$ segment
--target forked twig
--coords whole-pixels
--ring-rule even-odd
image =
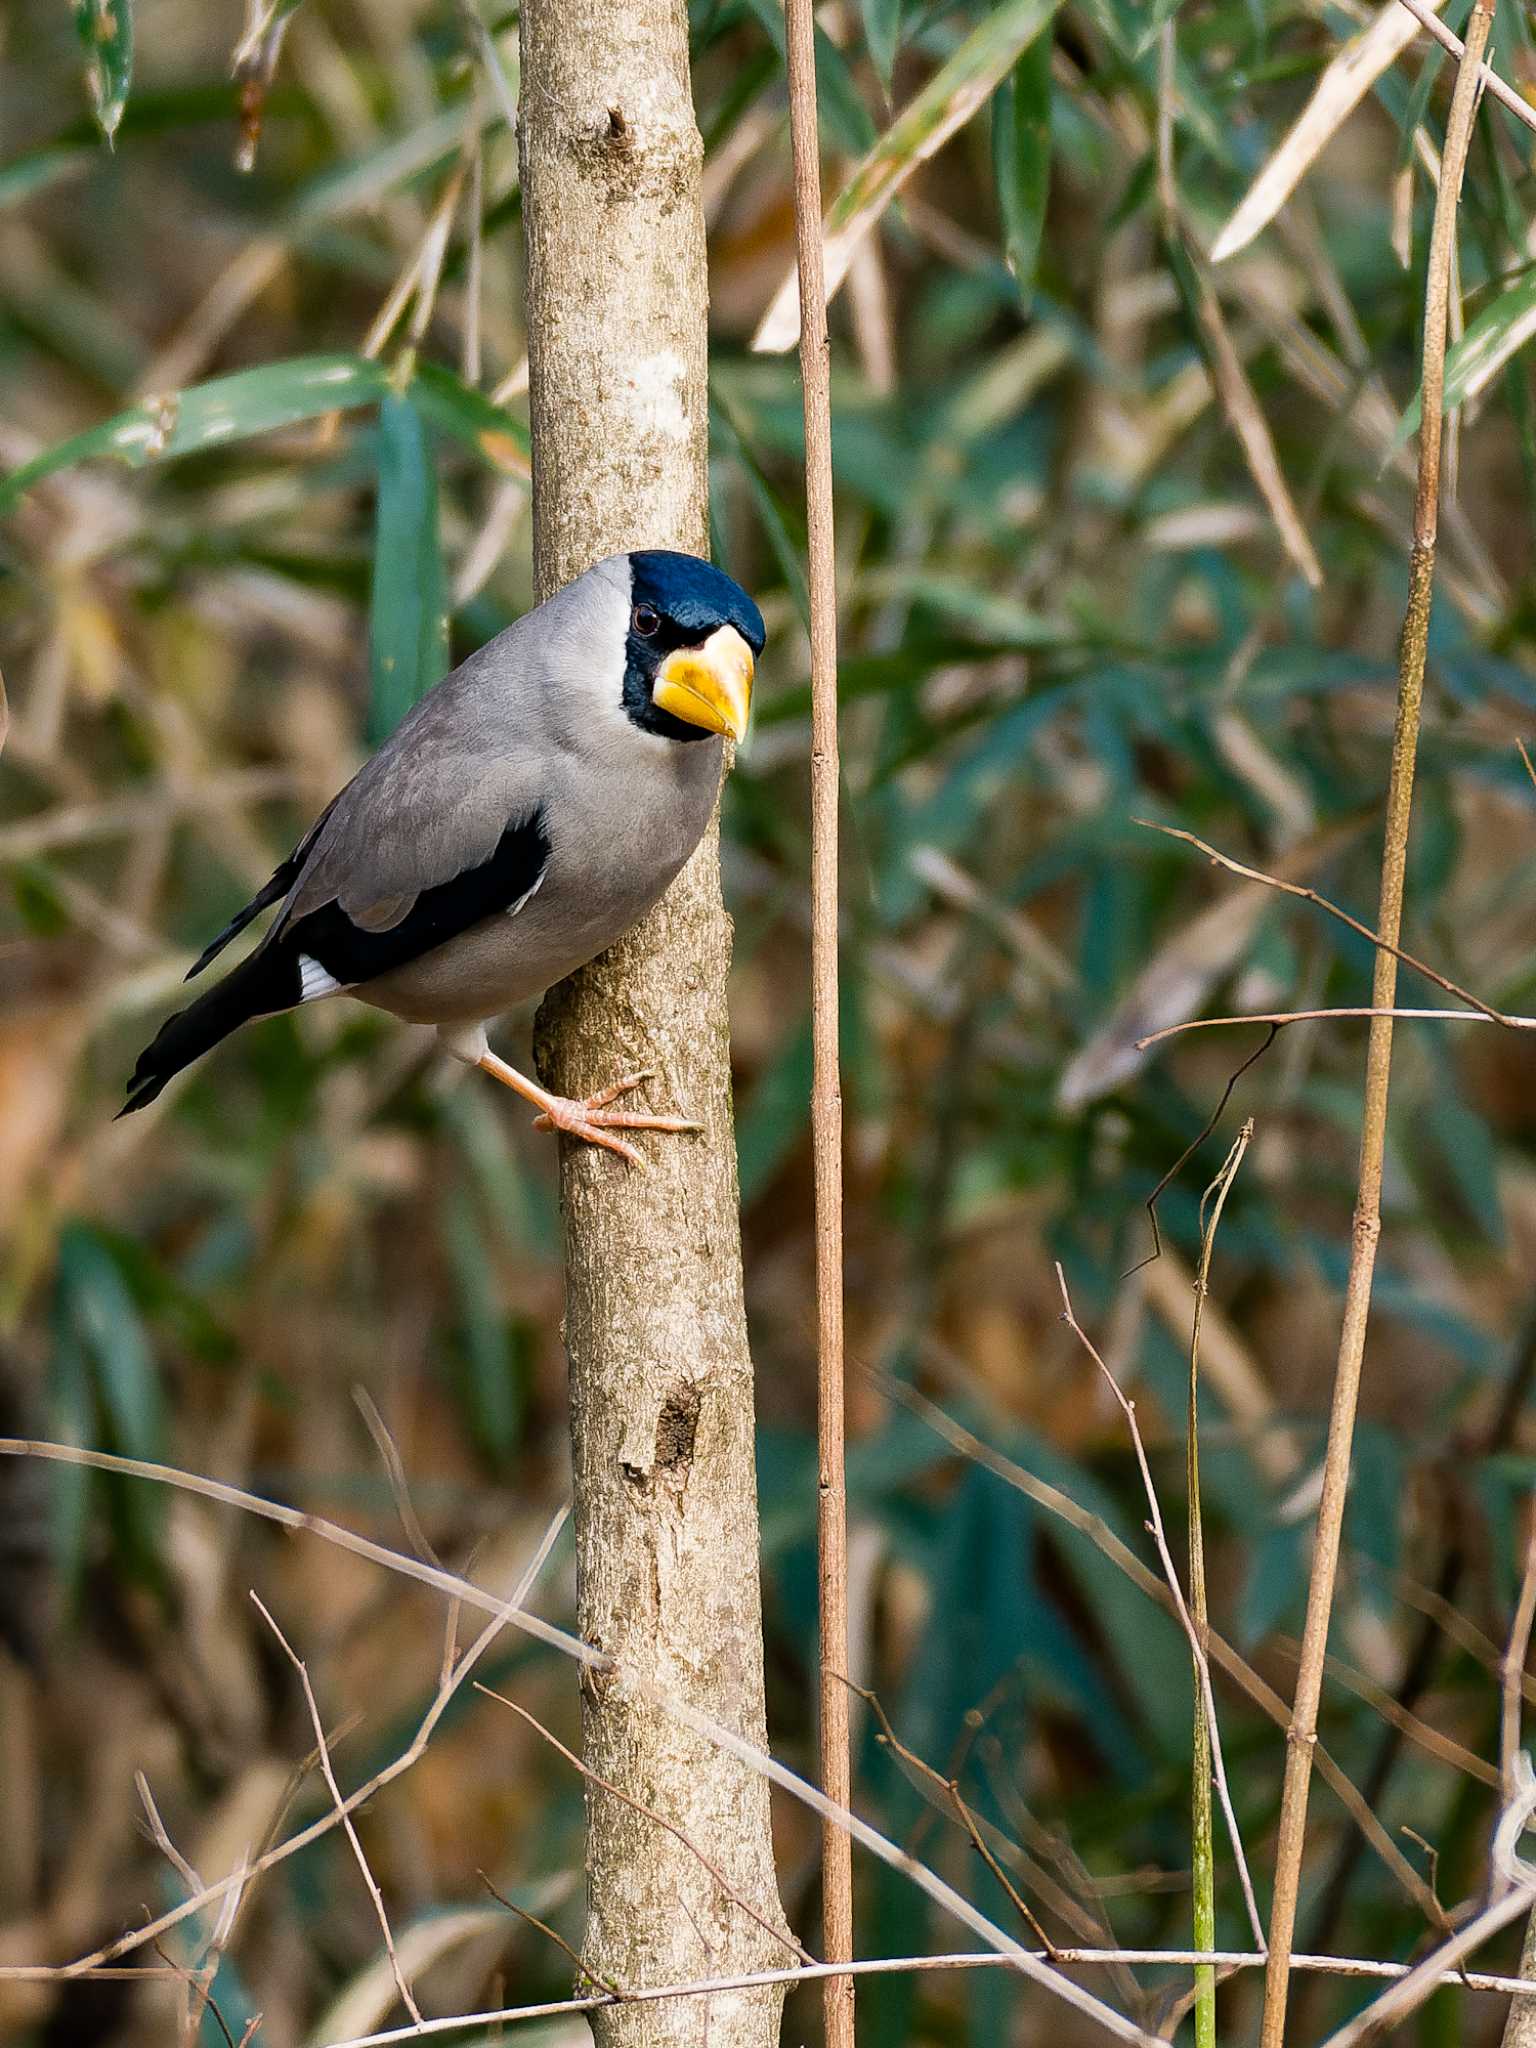
[[[253,1589],[249,1596],[299,1677],[317,1743],[319,1764],[341,1824],[374,1907],[400,1999],[418,2026],[423,2018],[400,1964],[382,1893],[369,1864],[335,1773],[318,1703],[305,1661],[299,1656],[258,1594]]]
[[[931,1784],[939,1796],[947,1800],[974,1847],[1049,1956],[1055,1957],[1056,1946],[985,1840],[979,1822],[960,1792],[957,1776],[945,1776],[903,1742],[897,1734],[882,1701],[873,1689],[860,1685],[843,1675],[842,1684],[864,1701],[879,1724],[881,1741],[912,1770]]]
[[[679,1842],[703,1867],[730,1901],[806,1965],[817,1961],[792,1935],[779,1930],[733,1887],[715,1862],[676,1824],[611,1782],[571,1750],[524,1706],[477,1680],[474,1688],[488,1698],[511,1710],[587,1780],[657,1825]]]
[[[1136,817],[1134,823],[1193,846],[1215,864],[1244,879],[1254,881],[1317,906],[1371,944],[1374,948],[1418,973],[1489,1020],[1513,1028],[1530,1028],[1529,1020],[1514,1019],[1445,976],[1309,886],[1285,880],[1226,855],[1190,831],[1150,819]],[[1153,1033],[1142,1043],[1149,1044],[1166,1033]]]
[[[551,1926],[504,1895],[482,1868],[477,1874],[489,1895],[506,1910],[542,1934],[561,1950],[575,1966],[578,1973],[578,1984],[583,1977],[598,1985],[617,2001],[625,1996],[621,1987],[586,1963],[578,1952]]]

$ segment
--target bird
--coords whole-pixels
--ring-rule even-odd
[[[689,1120],[614,1107],[651,1073],[626,1073],[583,1101],[554,1095],[490,1051],[486,1025],[599,955],[656,903],[697,846],[713,813],[725,768],[725,739],[743,740],[765,627],[758,605],[731,577],[704,559],[674,550],[640,549],[601,560],[480,648],[420,699],[259,890],[202,952],[186,976],[193,980],[264,910],[281,906],[257,948],[228,974],[163,1024],[134,1067],[121,1116],[147,1107],[173,1077],[247,1022],[343,994],[411,1022],[434,1025],[444,1051],[503,1083],[537,1107],[536,1124],[642,1163],[621,1131],[695,1131]]]

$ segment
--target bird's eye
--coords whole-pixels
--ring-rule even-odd
[[[659,613],[651,605],[643,603],[634,607],[632,615],[632,627],[635,633],[642,637],[648,638],[654,636],[661,624]]]

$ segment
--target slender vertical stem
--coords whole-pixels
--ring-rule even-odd
[[[1394,1019],[1389,1014],[1372,1017],[1368,1044],[1357,1196],[1307,1611],[1288,1742],[1277,1843],[1261,2048],[1282,2048],[1311,1772],[1381,1214],[1381,1197]],[[1475,0],[1450,112],[1427,266],[1420,443],[1407,609],[1400,650],[1397,711],[1390,769],[1377,931],[1387,948],[1398,945],[1432,593],[1440,489],[1446,335],[1456,215],[1476,106],[1479,68],[1497,0]],[[1376,952],[1372,1007],[1389,1013],[1396,993],[1397,955],[1384,949]]]
[[[1187,1472],[1189,1568],[1189,1607],[1194,1636],[1194,1714],[1192,1756],[1192,1843],[1193,1939],[1195,1949],[1213,1950],[1216,1943],[1213,1801],[1212,1797],[1213,1731],[1202,1674],[1208,1678],[1209,1627],[1199,1467],[1199,1391],[1201,1331],[1215,1239],[1228,1194],[1252,1137],[1252,1119],[1245,1123],[1222,1168],[1202,1200],[1202,1240],[1195,1282],[1189,1361]],[[1195,1971],[1195,2027],[1197,2048],[1216,2048],[1216,1972],[1204,1965]]]
[[[813,1134],[818,1348],[818,1545],[820,1625],[820,1765],[823,1790],[842,1806],[850,1803],[849,1696],[844,1680],[848,1641],[842,1230],[842,1107],[839,1059],[838,866],[839,784],[836,599],[828,334],[823,269],[821,200],[812,0],[786,0],[787,55],[801,323],[800,358],[804,415],[812,706],[811,797],[812,899]],[[845,1831],[829,1824],[823,1830],[823,1940],[827,1961],[849,1960],[853,1953],[851,1842]],[[827,2048],[851,2048],[854,2038],[854,1983],[848,1978],[827,1978],[823,1995]]]

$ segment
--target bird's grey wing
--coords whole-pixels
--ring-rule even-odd
[[[397,969],[488,917],[519,909],[544,879],[551,851],[545,816],[548,791],[540,782],[539,693],[520,689],[515,627],[430,691],[327,809],[300,847],[210,949],[203,962],[280,894],[287,900],[261,948],[298,959],[306,995],[357,984]]]

